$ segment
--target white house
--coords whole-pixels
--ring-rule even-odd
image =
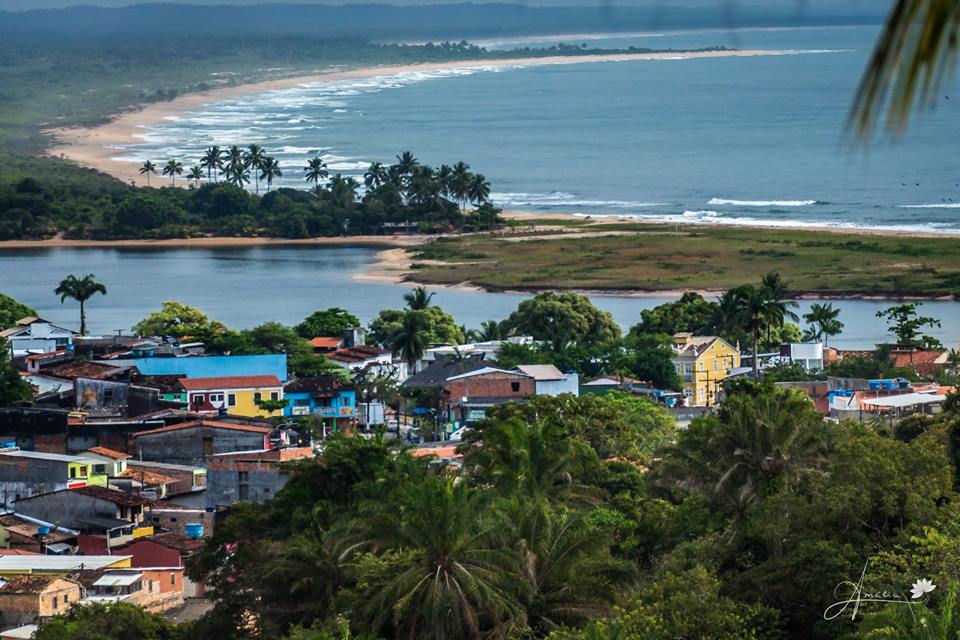
[[[824,352],[822,343],[817,342],[815,343],[792,343],[781,345],[781,358],[787,358],[789,362],[798,363],[807,371],[815,372],[823,369],[824,365]]]
[[[0,337],[6,340],[9,344],[12,357],[18,357],[31,354],[50,353],[58,351],[72,349],[74,336],[78,335],[78,332],[59,326],[39,317],[31,316],[18,320],[16,326],[0,331]]]
[[[579,376],[575,373],[564,374],[553,365],[518,365],[513,370],[534,377],[536,386],[536,395],[556,396],[567,393],[577,396],[579,395]]]
[[[450,357],[459,354],[465,357],[483,353],[487,361],[496,361],[501,345],[507,344],[524,345],[531,345],[535,344],[534,338],[527,336],[513,336],[502,340],[495,340],[457,345],[444,345],[430,348],[425,351],[422,360],[427,363],[433,362],[439,356]]]

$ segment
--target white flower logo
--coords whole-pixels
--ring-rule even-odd
[[[928,593],[932,592],[937,587],[930,579],[920,579],[912,585],[911,595],[912,599],[917,599]]]

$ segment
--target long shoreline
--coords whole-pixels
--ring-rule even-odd
[[[240,97],[316,84],[416,72],[503,67],[520,67],[648,60],[680,60],[710,58],[798,55],[798,51],[760,50],[718,50],[707,51],[581,55],[469,60],[401,65],[364,67],[350,70],[332,70],[311,75],[289,77],[209,90],[204,92],[186,94],[164,103],[154,103],[115,115],[106,122],[92,127],[58,128],[48,129],[55,141],[47,153],[53,156],[62,157],[104,172],[124,181],[139,185],[147,184],[134,163],[114,159],[121,146],[142,142],[135,136],[146,127],[162,123],[166,119],[212,103]]]

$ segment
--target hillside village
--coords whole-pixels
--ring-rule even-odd
[[[484,423],[491,409],[540,397],[625,395],[643,399],[667,412],[681,428],[695,418],[713,413],[734,380],[791,373],[795,379],[775,381],[778,386],[802,390],[826,419],[893,424],[910,415],[937,415],[954,387],[940,382],[957,361],[947,349],[903,344],[884,351],[892,376],[871,378],[827,374],[840,364],[875,355],[826,345],[822,340],[783,343],[754,359],[750,350],[719,336],[676,330],[657,353],[669,370],[669,386],[631,376],[629,368],[562,368],[541,358],[551,336],[512,334],[454,344],[429,342],[412,357],[410,348],[390,349],[390,340],[367,344],[377,327],[345,326],[339,334],[306,337],[313,358],[324,363],[322,373],[306,376],[294,371],[288,352],[231,355],[193,335],[88,335],[37,316],[25,316],[0,331],[4,358],[30,390],[29,396],[0,407],[0,638],[28,638],[37,624],[80,603],[124,602],[186,620],[209,610],[204,583],[189,579],[187,567],[235,504],[267,502],[285,487],[291,466],[314,460],[331,437],[386,438],[404,444],[414,457],[429,457],[438,469],[457,469],[463,464],[463,444],[470,429]]]

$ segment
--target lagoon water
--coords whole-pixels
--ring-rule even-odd
[[[497,204],[515,210],[631,215],[690,222],[796,224],[960,231],[960,175],[955,162],[955,142],[960,136],[960,97],[941,100],[936,110],[916,119],[902,139],[881,138],[856,149],[844,135],[845,117],[879,27],[867,26],[782,29],[711,30],[564,39],[597,47],[698,48],[718,45],[794,52],[785,56],[613,62],[487,70],[457,69],[307,86],[212,104],[143,131],[144,144],[118,150],[116,156],[134,161],[180,158],[189,167],[207,144],[260,144],[281,161],[284,185],[304,187],[302,167],[310,155],[323,153],[332,170],[359,177],[370,161],[390,162],[399,151],[411,149],[420,160],[434,165],[464,159],[490,179]],[[553,45],[561,38],[482,42],[494,48]]]
[[[243,329],[271,320],[294,324],[316,309],[337,306],[348,309],[367,324],[381,308],[402,307],[405,286],[351,279],[374,260],[374,249],[343,247],[262,247],[221,249],[55,249],[4,251],[0,256],[0,291],[34,307],[46,318],[75,327],[78,322],[78,306],[70,300],[62,305],[52,289],[68,273],[93,273],[108,287],[108,296],[96,296],[87,304],[89,328],[94,332],[128,331],[131,326],[166,300],[176,300],[199,307],[211,317]],[[484,320],[505,318],[525,296],[439,289],[433,301],[454,315],[459,323],[475,328]],[[871,301],[834,302],[843,309],[840,318],[846,325],[843,335],[833,341],[848,348],[866,348],[890,338],[875,313],[891,303]],[[638,321],[641,310],[666,302],[667,298],[635,298],[594,295],[593,302],[610,312],[625,329]],[[940,318],[944,327],[930,332],[949,345],[960,343],[960,302],[927,302],[922,312]],[[807,312],[810,302],[802,301],[796,311]]]

